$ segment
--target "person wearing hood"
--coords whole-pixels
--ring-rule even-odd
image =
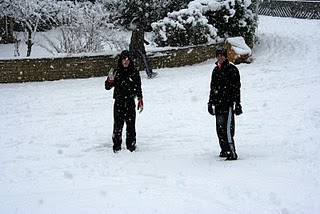
[[[238,156],[236,152],[234,139],[235,131],[235,121],[234,114],[238,115],[242,114],[242,107],[240,103],[240,90],[241,86],[240,77],[239,71],[235,65],[231,64],[227,58],[227,51],[223,48],[218,48],[215,53],[217,60],[216,65],[212,71],[210,87],[210,92],[208,106],[208,111],[211,115],[215,115],[216,119],[216,130],[218,137],[221,150],[219,157],[225,157],[229,160],[237,160]]]
[[[137,110],[141,113],[143,109],[143,99],[140,74],[136,69],[130,53],[130,52],[124,49],[119,56],[117,68],[115,69],[111,69],[105,82],[105,89],[108,90],[114,88],[113,94],[114,102],[113,114],[114,120],[112,140],[113,142],[113,151],[116,153],[121,150],[122,138],[122,133],[125,122],[126,124],[126,148],[131,152],[135,151],[136,147],[136,130],[135,126],[136,120],[136,112],[135,108],[136,106],[135,99],[137,98],[138,102],[137,106]]]
[[[146,52],[144,44],[149,44],[149,42],[144,39],[144,27],[142,22],[139,18],[135,18],[130,22],[130,27],[132,31],[131,40],[130,39],[129,49],[132,53],[135,59],[139,57],[142,61],[146,71],[148,78],[152,78],[157,76],[157,72],[153,72],[146,54]]]

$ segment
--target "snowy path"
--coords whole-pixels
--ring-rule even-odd
[[[320,149],[320,103],[319,99],[320,83],[320,21],[267,17],[261,17],[258,32],[260,43],[254,50],[254,63],[239,65],[242,79],[242,101],[244,114],[236,118],[236,139],[239,161],[227,162],[217,156],[219,151],[213,118],[206,111],[211,71],[214,60],[199,65],[157,70],[159,76],[153,80],[146,79],[146,75],[142,72],[145,109],[137,118],[137,129],[138,151],[134,153],[123,150],[118,154],[113,154],[111,138],[112,130],[112,93],[104,91],[104,77],[80,80],[67,80],[51,82],[0,85],[0,155],[0,213],[197,213],[320,213],[320,157],[317,153]]]

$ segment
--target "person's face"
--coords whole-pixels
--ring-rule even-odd
[[[218,63],[223,63],[226,59],[226,57],[224,55],[220,54],[219,54],[216,56]]]
[[[130,62],[130,61],[129,57],[125,57],[123,58],[122,59],[122,64],[124,68],[127,68],[129,66]]]

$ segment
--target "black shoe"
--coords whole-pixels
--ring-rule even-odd
[[[113,152],[116,153],[120,151],[121,150],[121,146],[115,146],[114,144],[113,148]]]
[[[135,151],[136,150],[136,146],[134,145],[132,146],[127,147],[127,149],[131,152]]]
[[[236,152],[227,152],[227,156],[226,160],[237,160],[238,156]]]
[[[227,152],[223,151],[221,151],[219,155],[219,157],[225,158],[226,156],[227,158]]]

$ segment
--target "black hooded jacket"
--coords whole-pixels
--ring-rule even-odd
[[[131,23],[131,27],[132,31],[131,40],[130,39],[129,49],[132,51],[141,51],[142,53],[146,53],[145,47],[144,44],[150,44],[144,38],[144,33],[145,33],[144,29],[144,25],[143,20],[142,22],[140,18],[134,18]]]
[[[212,72],[210,88],[209,103],[219,107],[224,107],[233,106],[234,103],[240,103],[241,99],[240,98],[240,90],[241,86],[239,70],[232,64],[226,59],[222,64],[221,69],[218,67],[217,62],[215,67]]]
[[[130,42],[129,49],[132,50],[139,50],[143,53],[147,53],[146,52],[144,44],[145,42],[144,35],[144,31],[142,27],[138,27],[132,31],[131,41]]]
[[[105,89],[108,90],[112,89],[114,87],[113,99],[125,100],[129,98],[133,98],[137,97],[138,99],[142,99],[141,78],[139,72],[135,69],[134,64],[134,63],[131,57],[129,55],[130,62],[129,66],[126,68],[123,67],[122,62],[122,56],[121,54],[118,60],[118,66],[115,70],[116,74],[114,80],[110,82],[108,77],[106,81],[105,82]]]

